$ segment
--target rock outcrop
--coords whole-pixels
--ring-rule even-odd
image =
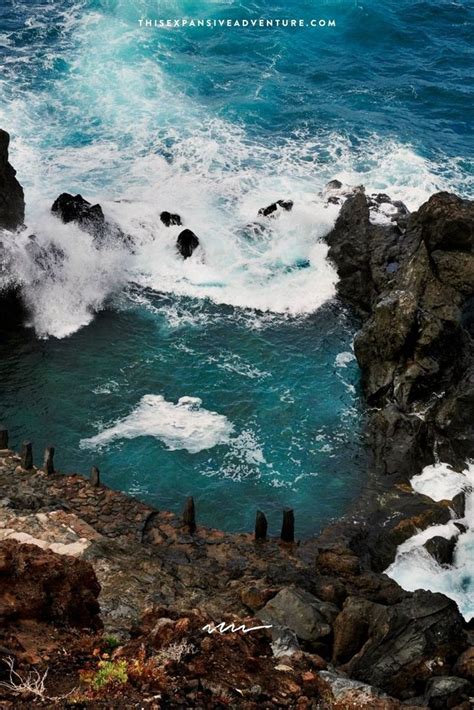
[[[111,241],[117,244],[122,244],[130,248],[133,246],[131,237],[124,234],[118,225],[111,221],[105,218],[103,210],[100,204],[92,204],[86,200],[79,194],[74,196],[67,193],[62,193],[55,201],[51,208],[52,213],[56,215],[64,224],[73,223],[91,235],[99,245],[107,241]]]
[[[99,615],[100,608],[97,600],[100,590],[93,568],[89,563],[63,555],[59,555],[49,550],[42,550],[35,545],[24,545],[14,540],[0,541],[0,619],[2,627],[11,622],[17,623],[22,620],[34,620],[82,628],[97,629],[102,627]]]
[[[424,465],[434,462],[434,448],[442,459],[459,467],[474,454],[474,428],[472,414],[474,405],[474,377],[471,310],[474,293],[474,203],[447,193],[436,194],[416,212],[408,216],[399,211],[388,225],[371,221],[370,201],[363,192],[357,192],[344,203],[334,228],[328,236],[329,256],[335,263],[340,277],[338,288],[340,297],[354,307],[364,322],[355,339],[355,353],[361,369],[363,385],[369,403],[378,409],[370,418],[369,428],[377,471],[406,480]]]
[[[262,216],[266,217],[271,216],[273,217],[277,215],[279,210],[286,211],[291,211],[294,204],[292,200],[286,200],[280,199],[264,208],[261,208],[258,213],[261,217]]]
[[[17,229],[22,226],[25,214],[25,206],[23,189],[16,178],[16,172],[9,162],[9,149],[10,135],[5,131],[0,129],[0,229],[4,229],[12,231]]]
[[[25,310],[21,299],[20,290],[8,272],[9,266],[4,263],[3,253],[4,247],[3,241],[16,238],[10,233],[22,227],[25,214],[25,206],[23,189],[16,178],[16,172],[9,162],[9,150],[10,137],[8,133],[0,129],[0,323],[3,328],[17,327],[23,320],[25,316]]]
[[[191,257],[196,248],[199,246],[199,240],[195,233],[188,229],[184,229],[179,235],[177,239],[177,249],[178,251],[184,259]]]
[[[179,214],[171,213],[167,211],[163,211],[160,215],[160,219],[163,224],[167,227],[172,226],[181,226],[182,222],[181,218]]]
[[[359,598],[348,598],[334,625],[334,651],[333,660],[353,677],[402,698],[417,694],[431,676],[433,667],[437,665],[445,669],[451,668],[466,644],[466,637],[456,604],[442,595],[419,591],[395,605],[387,606]]]

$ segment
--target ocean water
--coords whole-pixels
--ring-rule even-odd
[[[473,11],[471,3],[343,0],[295,3],[173,2],[146,0],[3,0],[0,9],[0,125],[12,134],[11,157],[27,195],[27,230],[8,244],[7,255],[32,311],[26,332],[2,334],[0,340],[0,415],[10,429],[14,446],[31,438],[39,457],[44,445],[55,444],[60,468],[86,472],[93,463],[101,468],[105,482],[170,509],[180,510],[186,495],[194,494],[200,521],[233,530],[251,529],[257,506],[269,514],[272,534],[278,532],[281,507],[294,506],[298,535],[309,535],[346,510],[363,484],[366,460],[362,444],[363,412],[351,343],[357,324],[334,299],[337,274],[327,260],[323,238],[337,218],[337,206],[326,207],[320,193],[330,178],[391,194],[414,209],[439,188],[472,195],[470,64],[469,46]],[[50,214],[51,202],[65,190],[99,203],[133,240],[133,251],[118,243],[97,244],[76,226],[63,225]],[[231,27],[140,28],[139,19],[239,19],[267,18],[321,20],[326,26],[287,28]],[[177,211],[202,242],[192,258],[184,262],[174,250],[178,227],[166,229],[158,220],[161,210]],[[257,220],[258,209],[280,198],[294,199],[294,210],[270,220]],[[38,263],[31,248],[30,234],[54,256]]]

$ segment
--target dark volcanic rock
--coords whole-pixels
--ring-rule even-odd
[[[33,545],[24,545],[12,540],[8,540],[0,543],[0,621],[4,624],[8,622],[27,619],[31,620],[46,621],[82,628],[101,628],[97,598],[100,590],[93,568],[89,563],[64,555],[60,555]]]
[[[453,194],[442,192],[434,195],[413,215],[410,221],[410,228],[419,232],[420,237],[425,243],[430,252],[440,249],[449,251],[458,250],[472,253],[474,245],[473,201],[464,200]]]
[[[399,209],[407,225],[402,228],[398,215],[394,224],[373,224],[370,219],[370,205],[377,203],[383,206],[388,196],[380,195],[369,198],[361,191],[345,201],[332,232],[328,235],[329,257],[335,262],[340,279],[338,286],[339,295],[354,307],[365,321],[354,342],[355,353],[361,369],[363,386],[369,402],[379,408],[370,415],[368,427],[377,471],[406,480],[423,466],[434,461],[434,446],[442,459],[460,467],[474,452],[474,379],[472,333],[474,326],[474,203],[446,193],[435,195],[415,213],[407,216],[403,205]]]
[[[441,536],[435,536],[427,541],[424,546],[431,556],[441,565],[451,565],[453,561],[453,557],[457,539],[456,536],[449,539],[447,539]]]
[[[160,218],[163,224],[168,227],[175,225],[181,226],[182,222],[181,218],[179,214],[173,214],[167,211],[163,211],[160,215]]]
[[[296,588],[284,588],[258,612],[259,618],[274,625],[286,627],[292,630],[298,638],[308,641],[314,641],[331,633],[331,624],[339,611],[338,607],[328,602],[324,602],[304,590]]]
[[[459,706],[464,701],[469,701],[474,689],[471,683],[465,679],[453,676],[433,677],[427,683],[424,699],[428,706],[433,710],[446,710]]]
[[[83,229],[96,237],[103,237],[106,227],[106,223],[102,208],[99,204],[93,205],[80,195],[73,196],[67,193],[62,193],[52,205],[51,211],[59,217],[65,224],[73,222],[77,224]]]
[[[0,228],[11,230],[15,230],[23,224],[25,213],[24,193],[22,188],[16,177],[16,172],[9,162],[8,157],[8,150],[10,137],[8,133],[0,129]]]
[[[177,248],[179,252],[183,257],[185,259],[190,257],[199,245],[199,240],[197,236],[189,229],[184,229],[179,235],[177,241]]]
[[[279,207],[285,211],[291,211],[294,204],[292,200],[278,200],[271,204],[266,207],[259,210],[258,214],[266,217],[271,215],[276,216]]]
[[[352,677],[380,688],[398,697],[409,697],[416,694],[433,673],[431,669],[436,663],[448,671],[461,650],[466,647],[466,638],[463,629],[463,621],[455,603],[440,594],[418,591],[406,599],[390,607],[359,599],[349,598],[334,624],[334,661],[344,663],[343,667]]]

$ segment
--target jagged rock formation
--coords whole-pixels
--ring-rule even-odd
[[[22,226],[25,214],[25,206],[23,189],[16,178],[16,172],[9,162],[9,150],[10,135],[5,131],[0,128],[0,229],[15,230]]]
[[[23,224],[25,213],[25,205],[23,189],[16,178],[16,172],[9,162],[9,147],[10,135],[0,128],[0,322],[3,327],[17,326],[23,320],[25,313],[18,287],[13,285],[7,274],[2,273],[8,266],[4,264],[2,240],[15,237],[7,232],[18,230]],[[7,230],[1,235],[2,230]]]
[[[123,244],[131,249],[133,246],[133,241],[131,237],[123,232],[117,224],[112,221],[105,218],[103,210],[100,204],[92,204],[79,195],[74,196],[67,193],[62,193],[55,201],[51,208],[52,213],[59,217],[65,224],[74,223],[92,236],[97,244],[101,245],[106,242],[111,242],[117,245]]]
[[[262,208],[258,211],[258,215],[267,217],[271,216],[273,217],[277,215],[279,210],[287,211],[288,212],[292,210],[294,204],[292,200],[284,200],[280,199],[264,208]]]
[[[408,218],[399,208],[389,224],[375,224],[371,221],[370,201],[362,191],[348,198],[342,208],[334,229],[328,236],[329,256],[335,263],[340,277],[339,295],[354,307],[364,321],[355,339],[355,352],[361,369],[364,388],[369,403],[379,409],[371,417],[369,427],[377,471],[405,481],[427,463],[433,463],[435,450],[443,460],[460,467],[474,453],[474,375],[471,314],[474,292],[474,203],[447,193],[438,193]]]

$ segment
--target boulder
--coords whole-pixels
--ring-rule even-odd
[[[23,189],[16,178],[16,172],[9,162],[9,147],[10,137],[8,133],[0,129],[0,229],[15,230],[23,225],[25,213],[25,206]]]
[[[74,196],[67,193],[62,193],[55,201],[52,206],[51,211],[59,217],[65,224],[73,222],[92,235],[97,238],[102,238],[106,230],[106,222],[102,207],[98,204],[93,205],[78,194]]]
[[[189,229],[184,229],[179,235],[177,241],[177,249],[184,259],[191,257],[196,248],[199,246],[199,240],[197,236]]]
[[[97,600],[100,590],[100,586],[90,563],[69,556],[57,554],[49,550],[44,550],[34,545],[22,544],[12,540],[7,540],[0,543],[0,625],[21,620],[34,620],[81,628],[98,629],[102,626],[99,615],[100,608]]]
[[[258,212],[259,215],[267,217],[268,216],[276,216],[280,207],[284,211],[291,211],[294,204],[292,200],[284,200],[280,199],[264,208],[261,208]]]
[[[424,591],[418,591],[392,606],[388,606],[349,598],[334,625],[336,658],[346,661],[343,668],[352,677],[379,688],[392,695],[405,698],[415,695],[418,688],[432,676],[432,668],[438,666],[448,672],[461,651],[466,648],[466,636],[463,629],[464,623],[455,603],[442,595]]]
[[[462,653],[457,660],[453,670],[457,676],[461,676],[474,683],[474,646],[470,646],[467,650]]]
[[[441,536],[435,536],[429,539],[424,545],[425,548],[434,559],[441,565],[451,565],[453,562],[454,551],[456,546],[457,537],[453,536],[449,540]]]
[[[167,211],[163,211],[160,215],[160,218],[163,224],[167,227],[176,225],[181,226],[182,222],[181,218],[179,214],[173,214]]]
[[[286,627],[293,631],[299,639],[306,641],[315,641],[330,634],[331,630],[331,624],[339,612],[338,607],[328,602],[324,602],[303,589],[285,587],[262,608],[258,613],[259,618],[266,622],[279,626]]]
[[[465,679],[453,676],[432,677],[427,683],[424,698],[427,705],[433,710],[447,710],[459,705],[464,701],[469,701],[474,689],[471,683]]]

